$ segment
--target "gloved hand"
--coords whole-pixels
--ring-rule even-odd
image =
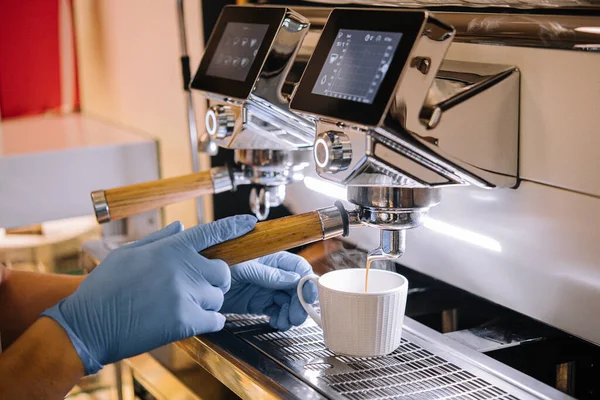
[[[148,351],[165,344],[203,333],[218,331],[224,327],[225,317],[217,312],[222,306],[224,294],[229,289],[231,281],[229,266],[221,260],[209,260],[197,253],[215,244],[241,236],[253,229],[257,218],[247,215],[242,215],[221,220],[182,231],[182,223],[176,222],[140,240],[115,250],[86,277],[76,292],[41,314],[55,320],[67,333],[84,365],[87,374],[95,373],[104,365]]]
[[[300,278],[308,274],[312,274],[312,269],[309,263],[302,257],[286,252],[279,252],[259,259],[238,264],[231,267],[232,286],[226,294],[221,313],[239,313],[262,314],[270,316],[270,325],[274,328],[285,331],[293,326],[302,324],[308,316],[299,301],[296,290]],[[317,289],[313,282],[308,282],[304,285],[303,292],[306,301],[311,303],[315,301],[317,296]]]

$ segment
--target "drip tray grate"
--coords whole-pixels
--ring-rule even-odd
[[[354,400],[407,398],[425,400],[433,399],[474,400],[504,399],[511,400],[537,397],[497,377],[459,359],[455,359],[449,354],[432,349],[429,342],[419,343],[419,338],[405,329],[401,346],[388,356],[369,358],[358,358],[336,355],[325,347],[321,330],[311,319],[304,325],[285,332],[274,332],[264,326],[264,321],[236,316],[239,326],[245,320],[244,329],[235,334],[281,364],[304,381],[331,398],[350,399]]]

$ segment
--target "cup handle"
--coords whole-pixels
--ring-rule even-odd
[[[309,280],[313,281],[317,286],[318,284],[319,276],[315,275],[307,275],[302,277],[299,282],[297,288],[297,294],[300,302],[302,306],[311,318],[322,328],[322,324],[321,317],[311,305],[307,303],[303,297],[303,287],[305,283]]]

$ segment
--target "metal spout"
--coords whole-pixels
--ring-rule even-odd
[[[405,247],[406,230],[394,230],[380,229],[380,246],[377,248],[369,252],[366,259],[372,261],[377,260],[382,260],[399,258],[403,255]]]

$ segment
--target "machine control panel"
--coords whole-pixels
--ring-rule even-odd
[[[218,44],[215,53],[208,66],[206,74],[210,76],[239,81],[244,82],[253,63],[264,38],[268,28],[268,24],[258,24],[231,22],[228,23]]]
[[[248,97],[254,85],[284,18],[286,12],[286,8],[264,7],[245,7],[229,6],[224,8],[212,34],[195,76],[191,84],[191,88],[236,99],[244,99]]]
[[[389,107],[393,95],[403,71],[409,64],[411,53],[418,38],[422,35],[428,16],[426,11],[393,11],[346,9],[334,9],[331,14],[291,103],[291,108],[300,112],[332,118],[341,121],[346,121],[363,126],[377,126],[382,120]]]
[[[311,93],[357,102],[372,104],[376,94],[388,70],[394,53],[403,33],[340,29],[335,41],[328,54],[327,60],[320,73]]]

